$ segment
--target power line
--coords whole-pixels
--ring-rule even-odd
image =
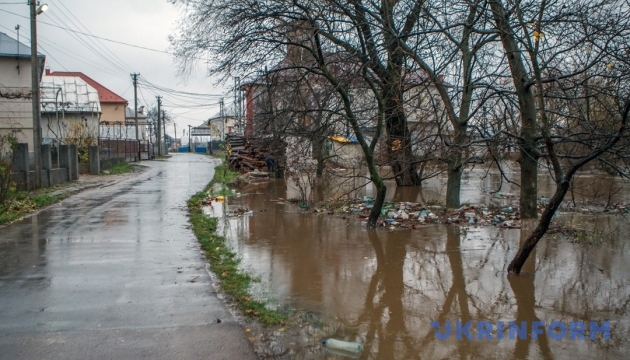
[[[157,52],[171,55],[175,55],[173,53],[161,50],[154,49],[132,44],[127,43],[98,36],[89,34],[79,31],[71,29],[61,26],[57,24],[53,24],[38,20],[38,24],[43,24],[72,32],[86,36],[96,38],[101,40],[119,44],[123,45],[137,48],[149,51]],[[29,19],[28,17],[3,9],[0,9],[0,11],[14,15],[22,18]]]
[[[87,62],[77,57],[71,53],[72,51],[62,46],[56,42],[52,41],[44,36],[38,35],[40,45],[43,43],[47,48],[51,48],[64,55],[74,60],[82,63],[95,69],[117,78],[126,80],[126,77],[121,76],[120,73],[112,71],[106,67],[102,66],[98,67],[94,65],[94,62]],[[51,55],[52,53],[44,48],[44,46],[41,46],[43,51],[46,53],[46,56],[53,60],[62,68],[67,71],[70,71],[58,60]],[[1,27],[5,29],[12,34],[17,34],[14,30],[0,24],[0,28]]]
[[[41,47],[44,52],[48,53],[47,55],[50,59],[54,61],[61,67],[65,70],[68,71],[62,64],[61,62],[60,62],[50,55],[50,54],[42,45],[40,40],[39,47]],[[3,25],[0,25],[0,26],[8,31],[13,34],[18,34],[14,30],[7,27]],[[39,36],[40,39],[43,37]]]
[[[183,96],[187,96],[204,98],[209,97],[221,97],[226,95],[222,94],[200,93],[186,92],[169,88],[154,84],[150,82],[145,78],[141,76],[140,81],[144,83],[146,86],[154,88],[157,90],[173,93],[179,94]]]
[[[69,33],[72,37],[88,49],[95,53],[99,58],[101,58],[117,69],[122,73],[126,73],[129,71],[119,64],[116,63],[107,56],[98,50],[88,42],[77,35],[72,33]],[[50,17],[49,17],[52,21],[56,22],[58,21],[63,23],[64,21],[53,11],[49,12]]]
[[[93,36],[94,36],[92,32],[72,13],[70,9],[69,9],[60,1],[54,1],[63,7],[67,11],[62,11],[61,14],[67,18],[70,22],[70,23],[74,24],[77,29],[81,30],[74,22],[66,13],[70,14],[83,29],[88,33]],[[99,40],[97,38],[95,42],[95,40],[89,37],[88,37],[92,42],[94,44],[103,49],[114,57],[118,62],[120,64],[129,69],[133,68],[126,63]]]

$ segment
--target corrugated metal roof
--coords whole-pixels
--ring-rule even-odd
[[[18,56],[22,58],[30,58],[31,54],[31,50],[30,47],[8,36],[7,34],[0,32],[0,56],[7,56],[14,57]],[[44,54],[38,52],[38,57],[45,58]]]
[[[97,90],[79,77],[55,76],[46,76],[42,79],[41,88],[41,104],[43,112],[54,112],[56,109],[61,110],[63,105],[63,111],[68,112],[100,113],[101,109]],[[60,88],[59,96],[56,95]]]

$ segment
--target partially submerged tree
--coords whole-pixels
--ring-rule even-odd
[[[447,118],[450,126],[440,129],[439,134],[447,150],[444,159],[447,164],[447,176],[446,207],[460,207],[461,176],[468,161],[467,155],[474,156],[470,149],[471,134],[469,126],[474,116],[481,110],[485,103],[492,95],[496,72],[501,70],[497,63],[494,53],[488,49],[490,44],[498,38],[485,19],[485,10],[483,1],[456,1],[426,1],[418,3],[420,18],[412,33],[397,39],[402,49],[425,74],[432,87],[428,92],[440,103],[434,107],[443,111],[443,116]]]
[[[385,185],[374,160],[375,150],[385,123],[389,124],[391,144],[396,140],[404,144],[392,150],[394,167],[402,184],[414,184],[417,176],[410,158],[409,135],[402,110],[402,96],[395,99],[397,90],[393,84],[384,85],[371,69],[364,65],[360,54],[353,53],[337,41],[346,42],[334,35],[345,36],[345,31],[336,33],[336,27],[346,27],[342,7],[327,8],[329,4],[317,3],[291,4],[280,1],[251,3],[243,2],[218,1],[210,3],[187,2],[190,7],[189,25],[182,32],[179,39],[173,41],[185,67],[188,57],[208,51],[216,57],[214,73],[250,72],[270,61],[278,63],[287,58],[298,58],[290,66],[313,74],[326,82],[335,92],[342,109],[343,119],[353,131],[364,153],[371,179],[376,188],[376,199],[369,221],[370,226],[375,226],[385,195]],[[353,91],[362,91],[361,96],[371,98],[372,108],[377,109],[375,114],[366,118],[360,117],[362,111],[353,100]],[[363,129],[368,122],[374,131],[370,139],[366,138]],[[385,110],[387,100],[390,105],[389,112]],[[394,80],[400,75],[389,74]],[[358,39],[355,34],[348,39]]]
[[[524,243],[508,267],[509,272],[519,273],[529,254],[547,230],[552,218],[569,189],[572,178],[580,169],[593,160],[607,162],[623,176],[627,176],[628,142],[627,124],[630,107],[629,80],[630,7],[627,2],[619,0],[516,2],[507,7],[502,0],[490,0],[489,4],[511,71],[515,94],[518,99],[521,121],[520,135],[515,136],[521,149],[521,214],[523,218],[537,218],[536,202],[537,194],[536,177],[540,166],[546,166],[557,185],[556,191],[545,208],[537,227]]]

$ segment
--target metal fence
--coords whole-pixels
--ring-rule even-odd
[[[124,161],[135,161],[138,153],[138,141],[134,140],[115,139],[99,138],[99,150],[101,159],[111,159],[113,158],[124,159]]]

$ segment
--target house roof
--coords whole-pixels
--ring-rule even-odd
[[[31,48],[15,39],[11,38],[7,34],[0,32],[0,56],[8,57],[12,57],[29,58],[31,57]],[[44,54],[38,52],[38,58],[45,58]]]
[[[47,75],[60,76],[75,76],[80,78],[98,91],[99,99],[101,103],[118,103],[127,105],[128,101],[107,88],[93,79],[81,72],[64,72],[60,71],[50,72],[47,70]]]
[[[236,116],[236,112],[233,104],[225,107],[223,116],[221,116],[221,112],[220,111],[215,114],[207,120],[207,124],[208,123],[226,118],[235,118]]]
[[[53,112],[63,109],[66,113],[71,112],[79,112],[84,113],[86,112],[97,113],[101,112],[100,104],[97,90],[79,77],[57,76],[46,76],[42,79],[41,88],[41,104],[42,112]],[[60,90],[61,94],[56,94]]]

